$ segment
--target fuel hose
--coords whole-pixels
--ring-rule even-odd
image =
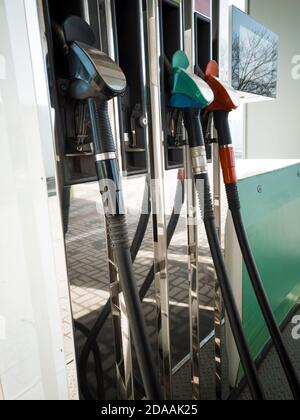
[[[251,249],[247,233],[245,229],[241,212],[241,206],[237,183],[236,164],[229,123],[229,112],[220,110],[214,111],[214,121],[218,136],[220,152],[220,158],[226,190],[228,202],[238,240],[246,267],[259,305],[270,334],[288,381],[295,400],[300,400],[300,385],[298,376],[283,341],[282,335],[275,318],[256,263]]]
[[[89,97],[88,104],[95,150],[96,162],[96,169],[104,207],[109,239],[114,252],[115,261],[119,271],[119,279],[127,310],[133,342],[147,398],[150,400],[161,400],[161,392],[149,339],[147,332],[136,282],[134,275],[130,249],[127,223],[124,206],[120,172],[116,155],[116,148],[112,133],[108,111],[108,101]]]
[[[82,350],[79,360],[79,377],[81,392],[86,400],[92,400],[93,397],[89,387],[87,375],[88,360],[90,355],[97,344],[97,340],[111,312],[111,307],[110,300],[108,299],[93,327],[87,336],[87,340]],[[169,248],[170,245],[178,224],[184,200],[185,193],[183,172],[179,169],[178,174],[178,179],[175,197],[175,203],[167,228],[167,245]],[[132,262],[134,263],[139,251],[145,235],[149,221],[151,212],[151,206],[149,188],[145,189],[143,204],[146,199],[146,193],[148,196],[148,210],[147,214],[142,214],[140,218],[132,244],[130,252],[131,252]],[[155,273],[155,268],[153,264],[144,281],[139,292],[139,297],[142,302],[154,281]]]
[[[196,183],[196,188],[199,196],[200,206],[210,248],[221,290],[226,310],[243,367],[247,378],[250,391],[254,400],[264,400],[265,396],[260,382],[255,364],[251,356],[250,350],[244,333],[239,313],[227,273],[217,233],[208,173],[204,138],[201,123],[199,109],[186,109],[184,118],[188,136],[192,159],[194,175]]]

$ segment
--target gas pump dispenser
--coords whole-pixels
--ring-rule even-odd
[[[218,400],[226,399],[221,387],[233,386],[233,399],[247,381],[253,400],[265,400],[265,394],[251,347],[258,336],[248,325],[238,306],[246,303],[244,296],[236,296],[234,287],[240,279],[238,271],[229,277],[222,250],[220,173],[222,169],[230,213],[230,230],[232,220],[245,265],[262,314],[295,400],[300,400],[299,378],[283,339],[252,252],[247,233],[247,214],[242,212],[242,186],[238,184],[229,120],[230,113],[239,108],[241,97],[255,99],[259,95],[276,98],[277,80],[278,36],[261,36],[273,55],[272,71],[268,71],[270,87],[263,86],[264,71],[259,75],[254,88],[239,82],[240,54],[236,55],[232,45],[223,55],[219,33],[220,17],[223,13],[232,27],[232,42],[237,34],[241,49],[243,37],[252,35],[256,40],[260,26],[233,6],[231,19],[227,19],[228,4],[223,8],[221,0],[42,0],[35,2],[21,1],[22,9],[18,16],[18,3],[6,0],[0,5],[4,45],[0,61],[4,135],[11,147],[3,155],[13,161],[6,167],[14,176],[20,153],[15,163],[13,157],[21,143],[27,145],[22,150],[30,155],[36,146],[38,163],[32,172],[30,165],[21,166],[25,182],[20,187],[12,175],[7,184],[18,199],[16,226],[23,250],[18,254],[24,263],[19,278],[24,283],[24,290],[31,297],[20,309],[18,316],[24,326],[23,313],[35,312],[26,321],[32,334],[32,349],[42,356],[36,361],[30,347],[30,376],[14,379],[27,387],[26,394],[6,392],[10,379],[3,367],[0,380],[0,398],[21,398],[41,395],[67,397],[70,377],[77,380],[77,371],[68,372],[69,357],[63,343],[73,325],[77,331],[76,346],[80,398],[87,400],[106,400],[111,395],[119,400],[173,400],[190,391],[193,401],[202,400],[202,384],[209,380],[207,395],[215,392]],[[81,230],[72,229],[67,236],[71,187],[91,182],[100,194],[104,215],[100,228],[87,212],[76,212],[84,203],[79,186],[74,193],[72,223],[89,221]],[[137,184],[145,178],[143,210],[138,219],[131,216],[128,228],[122,184],[134,182],[133,199],[136,211]],[[209,275],[205,293],[201,290],[205,273],[201,268],[199,255],[207,250],[198,239],[201,228],[205,229],[210,255],[205,254]],[[74,293],[74,324],[71,312],[63,319],[65,307],[57,303],[67,295],[68,280]],[[187,224],[180,231],[170,253],[169,248],[179,222],[184,203],[187,208]],[[228,331],[229,383],[223,364],[223,330]],[[48,156],[51,142],[55,142],[51,174],[45,178],[43,166]],[[64,248],[71,243],[75,253],[68,258],[70,273],[67,277]],[[173,213],[167,215],[167,189],[174,191]],[[225,246],[234,263],[242,264],[234,242],[234,249]],[[56,175],[60,191],[55,212],[48,211],[54,202]],[[63,297],[58,288],[62,267],[65,272],[65,289]],[[226,78],[227,52],[232,54],[227,84],[220,79],[220,74]],[[31,109],[23,99],[25,83],[30,89]],[[14,340],[15,361],[19,364],[22,347]],[[12,375],[19,367],[5,350]],[[26,49],[24,70],[18,61],[22,48]],[[213,363],[202,371],[203,355]],[[31,192],[25,206],[21,203],[24,191]],[[133,268],[140,251],[140,256],[144,266]],[[110,334],[103,331],[111,314]],[[13,130],[16,120],[21,120],[22,130]],[[37,224],[32,216],[27,227],[25,215],[37,215]],[[98,267],[92,265],[99,262],[98,250],[105,255]],[[265,219],[257,228],[261,233],[267,225]],[[94,246],[83,254],[84,242]],[[241,281],[249,281],[244,266]],[[62,215],[65,223],[65,239],[61,229]],[[56,306],[48,321],[46,311]],[[67,322],[70,329],[64,332],[61,323]],[[9,242],[14,238],[12,229],[8,229]],[[144,299],[153,284],[151,299]],[[47,121],[41,117],[47,105]],[[95,289],[98,301],[90,298]],[[33,237],[36,249],[29,248]],[[13,138],[25,140],[18,145]],[[37,363],[42,367],[36,376]],[[243,194],[250,193],[246,184]],[[210,379],[215,374],[216,386]],[[25,334],[20,343],[27,343]],[[64,214],[58,213],[60,203]],[[88,205],[96,207],[90,198]],[[13,27],[17,21],[21,29]],[[6,209],[3,220],[8,219]]]

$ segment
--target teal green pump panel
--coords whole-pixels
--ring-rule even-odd
[[[242,215],[252,248],[266,291],[279,324],[283,323],[289,313],[296,305],[300,296],[300,164],[276,171],[242,180],[238,182],[242,208]],[[243,322],[253,355],[256,359],[261,353],[270,339],[263,317],[257,303],[245,266],[243,266]]]

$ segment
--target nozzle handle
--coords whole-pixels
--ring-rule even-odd
[[[100,189],[102,196],[106,215],[125,215],[125,209],[122,190],[122,185],[119,166],[116,154],[116,148],[111,127],[108,110],[108,105],[107,101],[102,101],[92,98],[91,97],[88,101],[91,123],[91,127],[95,148],[96,168]]]
[[[92,132],[94,141],[95,149],[95,154],[97,155],[109,153],[115,153],[116,151],[115,141],[114,140],[109,117],[108,106],[108,101],[102,101],[98,99],[91,98],[88,100],[90,115]]]
[[[218,135],[219,144],[222,148],[222,146],[227,146],[232,145],[232,140],[230,128],[229,123],[229,112],[220,110],[214,112],[214,122]]]

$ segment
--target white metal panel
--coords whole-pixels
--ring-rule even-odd
[[[66,261],[66,256],[61,216],[61,208],[58,195],[58,186],[55,182],[56,172],[56,165],[54,145],[54,123],[55,125],[54,113],[50,111],[51,107],[49,93],[49,85],[47,77],[47,66],[46,68],[48,50],[45,35],[45,30],[42,0],[24,0],[26,13],[27,25],[34,79],[35,91],[39,123],[42,128],[41,137],[41,142],[48,187],[48,201],[50,221],[51,225],[54,256],[62,323],[63,323],[64,341],[65,358],[68,368],[69,398],[74,399],[78,399],[78,390],[77,375],[72,318]]]
[[[4,77],[0,78],[0,133],[1,154],[0,159],[0,227],[1,231],[0,248],[0,317],[5,320],[6,336],[0,340],[0,379],[5,399],[47,399],[51,400],[68,399],[68,389],[62,326],[57,279],[57,270],[53,242],[42,141],[48,133],[41,124],[41,113],[37,99],[24,0],[0,0],[0,53]],[[32,5],[37,3],[31,0]]]

